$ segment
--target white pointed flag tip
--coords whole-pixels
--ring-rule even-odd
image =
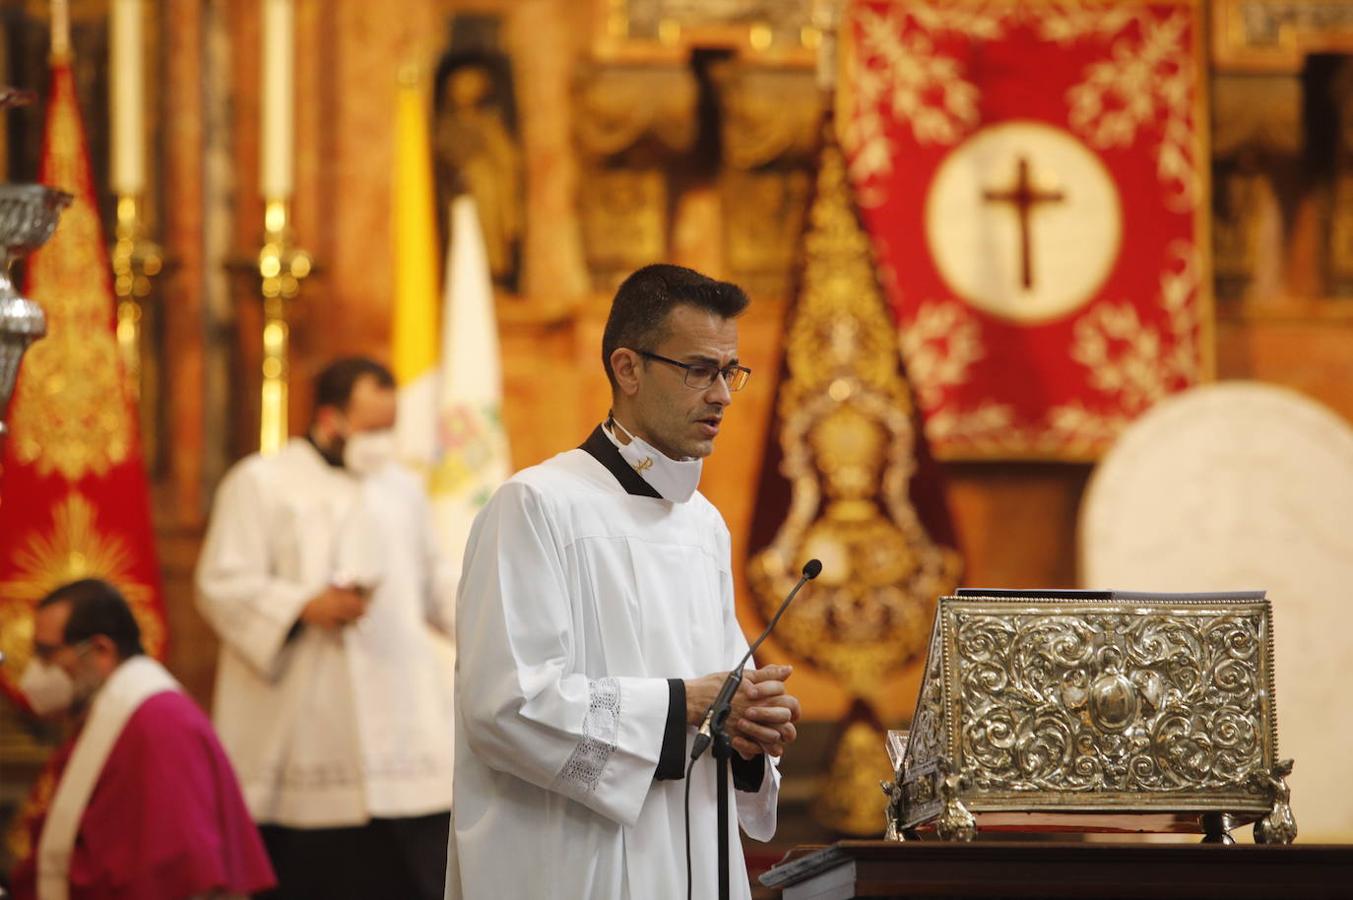
[[[493,290],[477,211],[472,197],[462,196],[452,201],[450,246],[447,254],[436,439],[441,454],[429,485],[444,545],[457,552],[463,547],[475,514],[495,489],[510,474],[509,449],[501,414],[501,370]]]

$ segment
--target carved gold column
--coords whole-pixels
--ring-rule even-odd
[[[260,430],[260,452],[267,454],[275,452],[286,442],[289,432],[287,416],[289,370],[288,363],[289,327],[287,315],[287,304],[298,295],[301,282],[310,274],[312,263],[307,252],[295,246],[289,222],[289,202],[279,199],[266,201],[264,243],[257,258],[264,312]]]
[[[580,68],[575,84],[575,134],[583,171],[578,205],[582,223],[584,250],[595,288],[609,292],[633,269],[666,259],[669,241],[669,195],[667,171],[672,160],[693,147],[697,129],[696,113],[698,90],[694,75],[683,63],[609,64],[593,63]]]

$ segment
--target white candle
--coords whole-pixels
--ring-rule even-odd
[[[70,32],[69,5],[67,0],[52,0],[51,7],[51,58],[53,62],[59,61],[68,63],[70,54]]]
[[[111,12],[110,43],[111,173],[111,187],[118,196],[136,196],[144,190],[146,173],[145,112],[145,80],[143,26],[143,0],[113,0]]]
[[[294,11],[293,0],[263,0],[263,63],[262,74],[260,186],[264,199],[286,199],[292,194],[294,154]]]

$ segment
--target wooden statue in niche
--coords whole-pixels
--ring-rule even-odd
[[[1320,53],[1306,56],[1302,75],[1303,93],[1303,148],[1295,206],[1286,240],[1287,277],[1285,287],[1290,296],[1309,299],[1353,297],[1353,56]]]
[[[1268,306],[1353,297],[1353,55],[1311,54],[1303,58],[1300,73],[1221,75],[1214,80],[1214,243],[1218,298]]]
[[[506,290],[516,289],[520,266],[521,241],[524,230],[522,167],[510,60],[497,46],[498,19],[482,16],[458,16],[453,23],[451,48],[441,60],[435,74],[435,124],[433,137],[438,189],[438,216],[445,236],[450,199],[467,192],[474,198],[483,232],[489,267],[495,283]]]
[[[1226,300],[1269,300],[1286,292],[1284,250],[1298,192],[1303,144],[1301,114],[1302,80],[1292,74],[1266,76],[1241,75],[1216,77],[1212,85],[1215,109],[1213,139],[1214,169],[1214,265],[1218,296]]]

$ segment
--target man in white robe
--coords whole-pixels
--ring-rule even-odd
[[[629,277],[616,295],[603,340],[603,360],[614,391],[612,415],[582,446],[519,473],[501,487],[477,518],[468,544],[457,603],[458,643],[456,785],[447,874],[447,898],[623,898],[651,900],[686,897],[684,780],[691,739],[726,675],[748,648],[735,616],[728,529],[716,509],[696,490],[702,458],[710,453],[725,410],[750,373],[738,364],[736,317],[748,303],[741,289],[675,266],[650,266]],[[772,665],[743,677],[726,728],[734,749],[729,801],[744,832],[766,841],[775,833],[779,774],[773,760],[794,737],[799,704],[783,687],[790,668]],[[691,894],[699,899],[717,896],[716,763],[706,754],[690,774]],[[751,896],[737,828],[728,835],[732,897]]]
[[[333,362],[316,379],[315,415],[307,438],[294,439],[273,456],[251,455],[231,469],[220,486],[197,572],[199,608],[222,640],[214,706],[215,722],[240,778],[251,812],[260,825],[279,879],[278,897],[439,897],[452,789],[453,745],[451,615],[454,569],[437,551],[430,509],[420,478],[390,461],[396,404],[393,378],[382,365],[360,357]]]

